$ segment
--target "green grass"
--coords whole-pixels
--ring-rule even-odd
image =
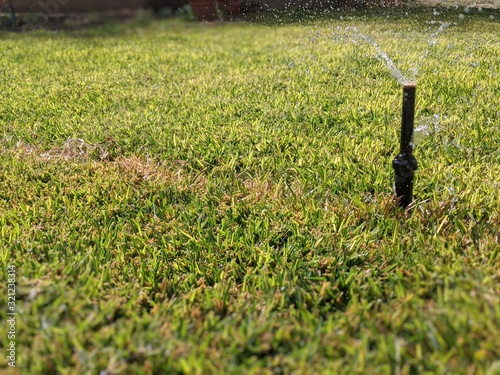
[[[17,265],[17,369],[8,373],[31,374],[342,374],[419,374],[423,373],[492,374],[500,372],[500,261],[500,178],[499,121],[500,31],[498,11],[472,12],[460,23],[457,11],[441,10],[440,17],[432,17],[432,10],[404,9],[391,12],[348,12],[308,19],[282,19],[208,25],[175,19],[126,26],[110,25],[78,31],[7,33],[0,35],[0,254],[2,266]],[[416,126],[427,124],[427,135],[415,148],[419,166],[416,177],[414,210],[406,213],[393,207],[391,159],[397,154],[402,89],[370,47],[361,41],[352,44],[337,27],[354,26],[372,37],[405,73],[422,60],[417,82]],[[454,22],[429,50],[428,38],[439,27],[426,22],[432,19]],[[0,275],[0,310],[3,318],[7,309],[6,270]],[[2,318],[0,337],[6,343],[8,325]],[[1,354],[0,366],[7,367],[6,355]]]

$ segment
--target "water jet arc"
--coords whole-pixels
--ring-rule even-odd
[[[417,168],[418,164],[413,154],[413,143],[412,143],[414,123],[415,99],[415,94],[416,88],[415,84],[403,84],[403,97],[402,120],[400,144],[400,152],[392,162],[395,173],[394,182],[394,188],[396,199],[401,207],[406,208],[412,202],[413,186],[414,172]]]

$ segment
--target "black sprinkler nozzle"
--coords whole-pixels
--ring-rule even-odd
[[[396,199],[401,207],[406,208],[412,201],[414,172],[417,168],[418,164],[413,154],[413,145],[412,141],[413,137],[415,98],[416,85],[412,84],[407,84],[403,86],[403,98],[402,123],[400,145],[400,152],[393,161],[392,165],[395,171],[395,181],[394,188]]]

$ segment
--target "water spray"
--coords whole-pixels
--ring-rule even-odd
[[[403,91],[402,124],[401,130],[400,147],[400,152],[393,161],[392,165],[395,171],[395,179],[394,190],[397,201],[401,207],[406,208],[412,201],[414,172],[417,168],[418,164],[413,154],[413,144],[412,140],[413,136],[415,100],[415,94],[416,88],[415,84],[403,84]]]

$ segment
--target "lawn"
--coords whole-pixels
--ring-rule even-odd
[[[5,374],[496,374],[500,373],[500,136],[500,11],[472,9],[460,19],[461,10],[403,8],[391,11],[338,11],[315,17],[290,18],[283,15],[233,23],[202,24],[181,17],[62,31],[43,30],[0,34],[0,292],[2,354],[0,366]],[[398,154],[402,89],[374,48],[345,28],[354,27],[370,37],[406,75],[418,68],[415,153],[418,162],[412,211],[394,208],[392,159]],[[15,339],[8,338],[8,266],[15,267]],[[14,341],[16,368],[8,367],[7,346]],[[442,21],[451,24],[436,36]]]

